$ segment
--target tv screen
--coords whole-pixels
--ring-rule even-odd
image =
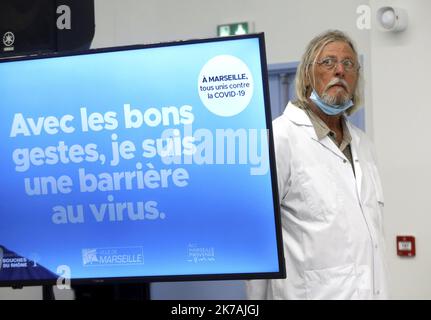
[[[116,281],[155,281],[277,278],[284,277],[284,262],[281,239],[276,176],[272,140],[264,41],[263,34],[95,50],[65,55],[53,55],[5,60],[0,63],[0,189],[0,286],[54,283],[60,277],[66,277],[77,283]]]

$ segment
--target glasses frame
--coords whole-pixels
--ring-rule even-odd
[[[333,70],[336,66],[341,63],[342,64],[344,69],[347,73],[351,73],[359,71],[360,67],[359,63],[353,62],[350,58],[346,58],[340,61],[337,58],[328,56],[323,58],[319,61],[317,61],[314,63],[320,66],[329,71]],[[325,61],[326,62],[328,61],[332,62],[331,65],[325,65]],[[351,67],[350,65],[345,63],[351,63]]]

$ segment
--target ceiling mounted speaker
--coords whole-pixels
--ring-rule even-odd
[[[387,6],[380,8],[377,12],[377,20],[380,27],[383,31],[399,32],[403,31],[407,28],[408,20],[407,12],[403,9],[392,7]]]

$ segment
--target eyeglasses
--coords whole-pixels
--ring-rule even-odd
[[[328,70],[333,70],[335,66],[339,64],[340,63],[342,64],[345,71],[348,72],[353,72],[359,70],[359,66],[354,62],[350,59],[347,58],[339,62],[336,58],[332,57],[325,57],[327,58],[323,58],[321,61],[315,62],[319,65],[323,67]]]

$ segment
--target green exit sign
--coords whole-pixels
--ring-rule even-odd
[[[220,37],[238,35],[242,35],[247,34],[253,32],[252,28],[251,27],[251,23],[247,22],[239,22],[241,23],[236,23],[220,25],[217,26],[217,35]]]

